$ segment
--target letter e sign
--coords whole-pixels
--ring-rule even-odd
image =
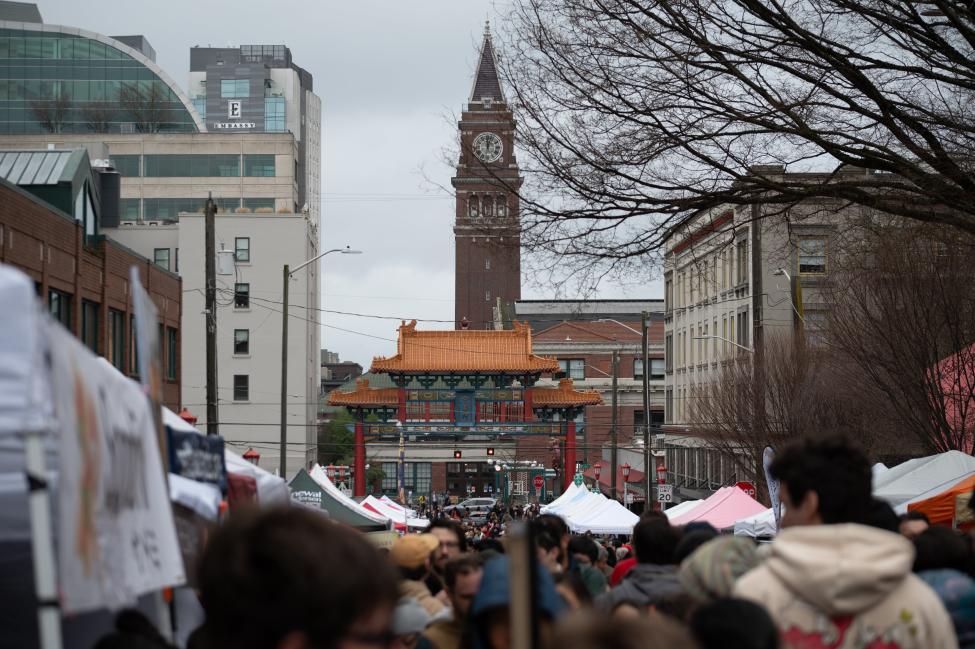
[[[232,100],[228,102],[228,118],[234,119],[238,119],[242,117],[241,104],[241,100]]]

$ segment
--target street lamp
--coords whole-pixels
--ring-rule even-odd
[[[641,332],[623,323],[612,319],[601,319],[597,321],[612,322],[641,336],[643,371],[642,375],[643,417],[643,435],[644,467],[647,499],[649,498],[651,482],[649,477],[650,471],[650,442],[649,433],[650,411],[649,380],[650,370],[648,328],[649,330],[649,314],[644,310],[641,321]]]
[[[353,250],[348,247],[328,250],[302,263],[292,270],[286,263],[283,267],[282,329],[281,391],[280,432],[280,456],[279,465],[281,478],[286,479],[287,418],[286,404],[287,400],[287,365],[288,357],[287,353],[289,302],[289,285],[291,276],[299,270],[329,254],[337,252],[343,254],[361,254],[360,250]]]
[[[630,473],[631,466],[627,463],[625,463],[621,466],[622,478],[623,476],[624,497],[623,502],[626,507],[627,504],[627,484]]]
[[[792,277],[785,268],[780,268],[773,272],[773,275],[778,276],[785,276],[789,282],[789,293],[790,303],[794,311],[802,323],[806,324],[802,313],[797,307],[794,297],[794,292],[793,279]]]

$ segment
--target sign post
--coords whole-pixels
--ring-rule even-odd
[[[673,503],[673,485],[669,484],[658,484],[657,492],[657,501],[662,504]]]
[[[541,475],[536,475],[533,479],[533,483],[537,496],[541,496],[544,485],[544,477]]]
[[[755,499],[757,495],[756,489],[753,483],[745,481],[737,482],[735,486],[743,491],[752,498]]]

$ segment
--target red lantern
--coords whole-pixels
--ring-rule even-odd
[[[598,482],[600,478],[601,472],[601,463],[597,462],[594,467],[594,476],[596,481]]]
[[[261,455],[256,451],[251,448],[249,448],[242,456],[246,461],[250,462],[256,466],[259,462]]]
[[[190,412],[187,408],[183,408],[178,414],[178,416],[192,426],[194,426],[197,422],[198,418]]]

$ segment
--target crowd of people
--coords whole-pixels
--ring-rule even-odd
[[[780,452],[771,467],[783,506],[780,534],[769,544],[724,534],[704,523],[675,528],[661,512],[645,512],[628,538],[602,538],[589,534],[573,534],[561,518],[532,509],[493,511],[484,525],[472,526],[448,517],[435,518],[427,532],[402,536],[384,553],[356,533],[300,507],[235,516],[213,535],[199,568],[199,590],[207,620],[191,639],[193,649],[228,647],[239,649],[351,649],[373,647],[404,649],[506,649],[511,646],[512,564],[506,533],[520,519],[535,559],[533,618],[540,646],[562,649],[820,649],[905,649],[975,647],[975,564],[970,536],[931,524],[921,515],[897,516],[889,506],[872,498],[870,466],[866,457],[845,439],[831,438],[804,442]]]

